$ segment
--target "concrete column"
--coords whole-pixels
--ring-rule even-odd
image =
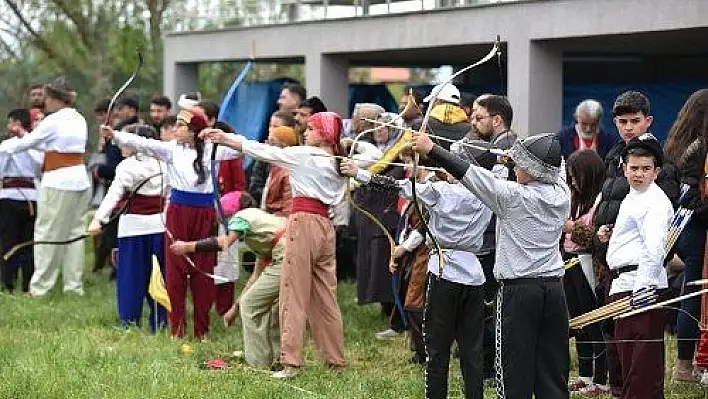
[[[176,102],[181,94],[188,92],[195,92],[199,90],[198,67],[198,63],[178,63],[170,62],[166,59],[163,66],[163,77],[164,95],[168,96],[172,100],[176,108]]]
[[[348,102],[349,97],[348,90],[349,64],[347,60],[340,56],[317,53],[306,55],[305,66],[305,74],[306,88],[309,96],[319,96],[330,111],[336,112],[346,118],[349,117]]]
[[[525,38],[509,39],[508,48],[508,96],[514,111],[513,129],[522,137],[532,134],[556,132],[561,128],[562,120],[563,78],[563,64],[562,51],[556,48],[551,43],[537,42],[532,42]]]

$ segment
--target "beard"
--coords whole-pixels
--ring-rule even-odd
[[[596,132],[591,131],[589,132],[585,132],[579,129],[576,124],[576,129],[575,129],[579,137],[583,138],[584,139],[588,139],[592,138],[596,136]]]

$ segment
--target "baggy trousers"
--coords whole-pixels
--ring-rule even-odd
[[[341,313],[336,296],[337,281],[336,274],[335,233],[330,220],[320,215],[297,211],[289,216],[286,231],[287,244],[283,269],[281,274],[279,307],[281,331],[281,363],[286,366],[301,367],[304,363],[303,355],[305,328],[308,321],[317,347],[321,356],[328,365],[341,366],[345,365],[343,326]]]
[[[179,256],[172,253],[169,248],[172,243],[170,239],[165,239],[166,271],[166,287],[171,301],[172,311],[169,316],[171,331],[172,336],[184,337],[186,328],[185,304],[188,284],[191,290],[194,307],[194,331],[195,337],[201,339],[206,337],[209,331],[209,313],[215,298],[215,288],[212,278],[204,274],[212,273],[216,264],[217,252],[209,252],[192,254],[190,258],[199,270],[194,269],[183,256]],[[216,216],[214,207],[195,207],[178,204],[170,203],[166,214],[167,227],[174,235],[175,240],[190,241],[197,241],[212,236],[216,231]]]
[[[243,334],[245,359],[250,366],[257,367],[268,367],[278,360],[280,355],[279,300],[279,295],[282,263],[275,263],[265,268],[262,273],[249,289],[241,295],[239,303]]]
[[[464,382],[465,398],[483,399],[483,313],[484,287],[460,284],[448,281],[428,273],[428,289],[424,314],[424,338],[427,355],[426,366],[426,399],[446,399],[448,394],[448,377],[450,350],[453,340],[457,342],[460,352],[460,364]]]
[[[157,256],[161,270],[164,276],[164,233],[158,233],[136,236],[118,238],[118,264],[116,280],[116,285],[118,312],[123,326],[141,325],[141,320],[144,301],[147,300],[150,311],[149,322],[151,332],[155,333],[156,329],[165,327],[167,323],[167,314],[166,309],[154,301],[148,292],[153,265],[152,256]]]
[[[85,214],[90,198],[90,190],[72,191],[42,187],[39,191],[39,199],[37,205],[37,215],[34,232],[34,241],[62,241],[81,236],[86,231]],[[85,257],[85,249],[84,240],[79,240],[70,244],[64,245],[35,245],[33,249],[34,253],[35,267],[30,284],[29,291],[32,296],[45,296],[54,286],[62,269],[63,291],[83,295],[83,273]]]
[[[656,309],[625,318],[615,320],[615,330],[614,339],[618,341],[616,346],[620,361],[623,381],[621,399],[664,399],[664,392],[665,348],[663,339],[666,316],[664,309]],[[611,296],[609,301],[615,301],[627,297],[630,293],[620,293]]]
[[[502,399],[531,399],[533,394],[537,398],[562,399],[570,397],[567,386],[569,371],[569,322],[563,286],[560,278],[518,278],[520,279],[501,280],[497,300],[497,352],[496,356],[497,388],[498,397]]]
[[[1,249],[3,254],[7,253],[12,247],[22,242],[31,241],[33,237],[36,203],[32,201],[22,201],[3,198],[0,202],[0,233]],[[9,291],[14,290],[19,270],[22,274],[22,291],[27,293],[34,268],[33,250],[31,245],[20,250],[12,257],[6,261],[0,258],[0,273],[2,277],[3,288]]]

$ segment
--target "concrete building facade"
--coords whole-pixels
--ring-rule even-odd
[[[346,115],[348,99],[348,70],[350,66],[429,66],[452,65],[460,67],[474,63],[490,51],[497,34],[503,43],[507,92],[515,111],[514,127],[521,135],[557,131],[562,119],[564,57],[571,55],[598,54],[619,56],[657,54],[674,54],[704,56],[708,54],[708,0],[527,0],[420,12],[220,30],[169,34],[164,41],[164,92],[174,99],[182,92],[198,90],[198,64],[204,62],[246,60],[253,41],[257,50],[257,61],[305,63],[305,83],[309,94],[321,96],[330,109]]]

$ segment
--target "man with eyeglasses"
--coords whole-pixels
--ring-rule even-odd
[[[479,148],[492,148],[503,150],[509,150],[516,141],[517,137],[515,133],[509,129],[513,116],[513,110],[506,97],[489,94],[482,94],[473,102],[471,115],[472,127],[468,134],[461,140],[451,145],[451,152],[471,164],[477,164],[488,170],[492,171],[496,177],[502,180],[516,180],[512,164],[504,162],[495,155],[488,151],[483,151]],[[475,254],[479,260],[485,275],[484,293],[485,301],[484,318],[485,322],[484,333],[484,356],[483,373],[485,381],[492,381],[495,376],[494,370],[495,344],[495,300],[499,286],[493,274],[496,245],[496,216],[493,216],[486,228],[483,239],[483,245]],[[463,144],[473,144],[478,148],[469,147]]]

